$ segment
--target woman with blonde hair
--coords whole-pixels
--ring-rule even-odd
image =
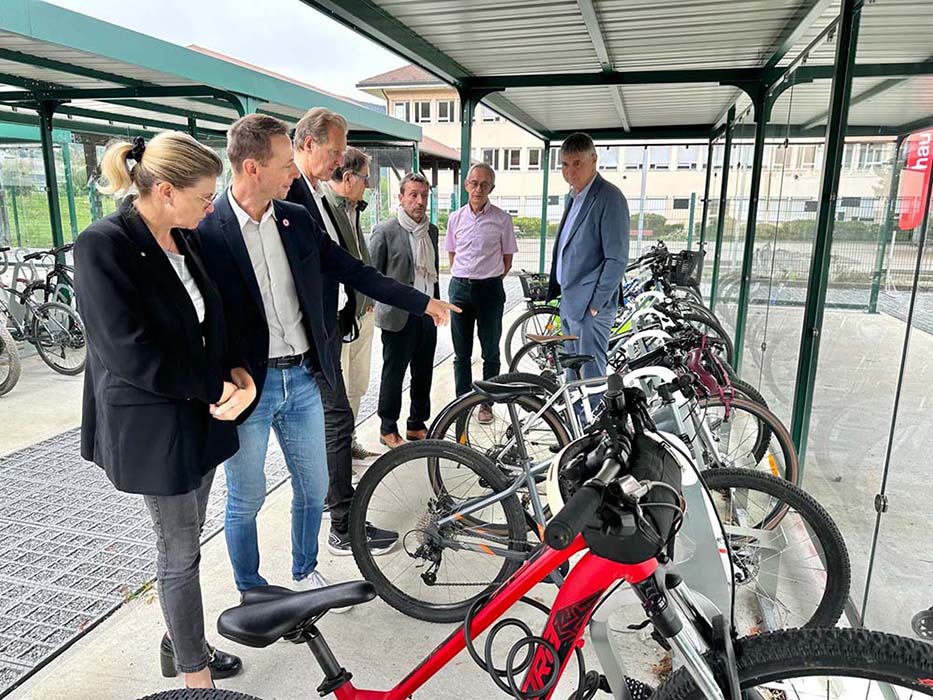
[[[194,227],[211,211],[217,177],[222,173],[222,161],[213,151],[186,134],[169,132],[157,135],[147,144],[141,137],[109,146],[102,160],[103,192],[123,198],[117,212],[90,225],[77,239],[74,250],[80,312],[85,323],[88,346],[81,434],[82,456],[102,467],[117,490],[143,495],[156,534],[158,591],[167,629],[160,648],[162,673],[169,678],[181,672],[188,687],[213,687],[212,679],[229,677],[241,671],[241,659],[213,648],[205,640],[203,607],[199,580],[200,538],[215,467],[239,449],[234,419],[254,401],[256,389],[247,367],[226,337],[221,296],[205,272]]]

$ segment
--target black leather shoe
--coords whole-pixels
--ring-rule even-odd
[[[208,644],[209,658],[208,666],[211,672],[212,679],[217,680],[229,678],[238,674],[242,669],[242,662],[240,658],[217,649]],[[166,677],[174,677],[178,674],[175,664],[173,643],[166,633],[162,639],[160,647],[160,656],[162,675]]]

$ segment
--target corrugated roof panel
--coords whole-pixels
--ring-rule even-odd
[[[552,0],[532,3],[522,0],[471,0],[467,2],[451,2],[447,0],[401,0],[378,3],[380,7],[475,75],[542,73],[551,72],[577,72],[599,70],[599,63],[577,4],[574,0]]]
[[[615,70],[630,70],[664,68],[718,68],[756,67],[775,50],[777,41],[786,27],[798,23],[802,16],[800,0],[685,0],[663,3],[652,0],[630,0],[623,2],[596,2],[601,26]]]
[[[735,89],[714,84],[666,84],[658,85],[626,86],[622,91],[625,109],[630,122],[638,126],[663,126],[673,124],[711,124],[727,108],[735,93]]]
[[[537,121],[547,124],[551,130],[572,130],[582,128],[618,128],[621,124],[621,119],[616,109],[608,86],[566,88],[561,93],[561,99],[556,99],[553,91],[546,88],[528,88],[508,90],[505,96],[510,102]]]

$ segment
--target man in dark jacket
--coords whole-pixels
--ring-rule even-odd
[[[231,187],[215,200],[215,211],[201,223],[205,263],[223,298],[230,336],[246,359],[259,391],[253,410],[242,415],[238,427],[240,451],[225,463],[228,493],[224,531],[238,589],[242,591],[268,583],[260,574],[256,516],[266,496],[264,468],[270,430],[274,428],[292,478],[292,577],[301,590],[328,585],[317,569],[318,537],[323,503],[328,483],[323,410],[316,372],[331,388],[336,382],[336,368],[325,323],[324,298],[325,268],[329,276],[418,316],[426,313],[439,323],[447,322],[450,306],[390,280],[345,252],[316,225],[304,207],[281,201],[298,175],[286,124],[270,116],[251,114],[239,120],[229,129],[227,151],[234,173]]]

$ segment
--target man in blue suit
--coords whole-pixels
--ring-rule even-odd
[[[562,334],[578,336],[578,340],[565,343],[567,352],[592,355],[596,360],[583,365],[583,377],[603,376],[606,372],[609,332],[617,311],[620,286],[628,260],[630,221],[627,201],[619,189],[602,178],[597,171],[597,157],[593,140],[585,133],[574,133],[564,140],[560,150],[562,177],[572,187],[560,225],[552,259],[548,299],[561,298],[560,307]]]

